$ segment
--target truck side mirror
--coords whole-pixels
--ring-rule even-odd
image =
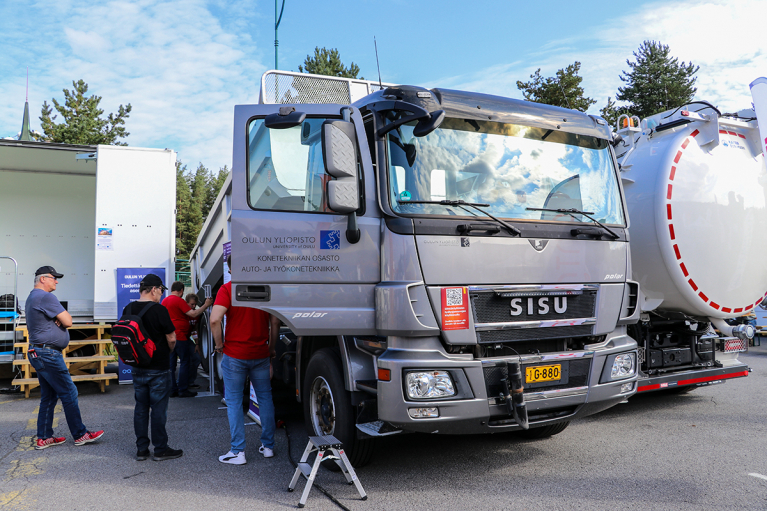
[[[349,214],[348,226],[346,235],[349,242],[354,244],[360,240],[360,232],[357,226],[356,211],[359,207],[359,181],[357,173],[357,149],[355,128],[352,122],[341,120],[327,120],[322,124],[321,138],[325,168],[329,175],[337,178],[327,183],[328,200],[330,208],[336,212]]]

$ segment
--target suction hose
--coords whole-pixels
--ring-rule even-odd
[[[529,430],[528,416],[523,392],[524,390],[521,369],[519,362],[507,362],[507,372],[508,376],[502,380],[505,391],[505,400],[510,414],[512,414],[517,424],[525,430]]]
[[[724,337],[736,337],[742,340],[751,340],[755,334],[755,330],[753,326],[748,324],[738,325],[730,325],[720,318],[713,318],[709,317],[708,319],[713,325]]]

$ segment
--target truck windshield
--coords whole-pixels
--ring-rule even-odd
[[[463,200],[467,202],[489,204],[487,211],[497,217],[518,220],[538,220],[592,223],[586,216],[549,211],[532,211],[526,208],[575,209],[586,212],[604,224],[623,226],[624,220],[617,178],[606,140],[595,137],[539,128],[494,122],[446,118],[437,130],[424,137],[413,137],[414,123],[406,124],[388,133],[389,179],[390,204],[395,212],[405,215],[423,215],[466,216],[471,214],[459,207],[440,204],[416,204],[409,201]]]

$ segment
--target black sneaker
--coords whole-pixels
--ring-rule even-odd
[[[172,397],[170,398],[179,397],[179,392],[177,391],[172,391],[171,395],[169,396]]]
[[[178,397],[183,398],[189,397],[193,397],[197,396],[197,392],[186,390],[182,392],[179,392]]]
[[[168,447],[166,450],[160,453],[155,452],[153,459],[155,461],[160,461],[178,458],[183,455],[183,451],[179,449],[180,450],[173,449]]]
[[[148,449],[144,449],[146,450],[137,451],[136,458],[137,461],[143,461],[147,459],[150,455],[150,451]]]
[[[200,388],[200,385],[196,384],[192,384],[188,385],[188,388]]]

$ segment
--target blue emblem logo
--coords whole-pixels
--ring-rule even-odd
[[[320,249],[331,249],[336,250],[340,249],[341,230],[320,230]]]

